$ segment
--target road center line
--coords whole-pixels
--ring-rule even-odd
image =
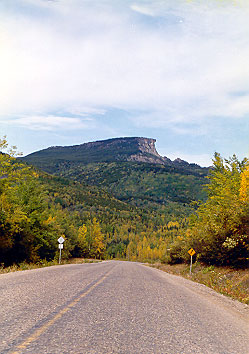
[[[83,298],[86,296],[95,288],[105,280],[113,269],[113,267],[111,270],[106,273],[103,277],[94,284],[85,292],[72,301],[72,302],[62,309],[51,319],[39,328],[31,335],[24,341],[20,344],[16,346],[16,351],[10,353],[13,354],[21,354],[23,350],[27,348],[31,343],[35,341],[51,326],[67,312],[73,307]]]

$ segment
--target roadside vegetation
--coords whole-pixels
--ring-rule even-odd
[[[18,264],[14,264],[10,266],[6,267],[3,265],[0,266],[0,274],[10,273],[12,272],[28,270],[41,268],[59,265],[59,264],[58,260],[49,261],[43,260],[42,260],[37,263],[29,263],[23,262]],[[66,260],[62,260],[60,264],[62,265],[69,264],[76,264],[93,263],[97,263],[102,261],[100,260],[93,259],[75,258],[71,258]]]
[[[209,287],[222,294],[230,297],[246,304],[249,304],[249,269],[234,269],[230,267],[218,267],[213,265],[209,266],[196,261],[192,268],[192,273],[190,276],[189,270],[189,266],[185,263],[175,265],[163,264],[159,263],[151,264],[150,266],[172,274],[179,275],[196,282],[201,283]]]
[[[206,186],[208,197],[206,202],[200,203],[195,214],[189,218],[189,224],[187,229],[175,239],[171,246],[169,260],[172,263],[178,263],[185,260],[188,255],[187,251],[192,247],[196,252],[196,259],[210,265],[228,265],[236,267],[244,267],[248,266],[249,256],[249,169],[248,160],[244,159],[241,163],[235,156],[227,160],[222,158],[219,154],[215,154],[213,168],[208,178],[209,182]]]

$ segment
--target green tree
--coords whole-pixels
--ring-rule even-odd
[[[248,260],[248,241],[249,233],[248,202],[241,199],[241,181],[246,169],[247,163],[246,158],[240,163],[235,154],[231,159],[225,160],[219,154],[215,154],[213,168],[209,177],[210,182],[207,186],[208,194],[208,200],[199,207],[196,217],[193,222],[188,242],[185,241],[185,247],[193,247],[196,251],[200,259],[209,263],[241,265],[245,264]]]

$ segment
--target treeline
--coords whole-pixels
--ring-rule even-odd
[[[206,186],[207,200],[192,207],[192,216],[189,217],[189,210],[185,217],[168,202],[168,211],[172,206],[172,211],[161,213],[156,210],[138,208],[114,198],[104,190],[75,181],[49,175],[37,171],[16,159],[16,148],[8,149],[6,138],[0,140],[0,151],[7,151],[0,154],[0,263],[7,265],[24,261],[37,262],[42,259],[52,260],[58,258],[58,239],[61,235],[66,239],[62,257],[81,257],[109,259],[116,258],[143,261],[153,261],[157,260],[170,263],[189,261],[188,249],[194,248],[196,252],[195,257],[204,263],[225,265],[244,266],[248,263],[249,211],[249,171],[247,159],[240,162],[235,156],[225,161],[219,154],[215,154],[213,167],[208,178]]]

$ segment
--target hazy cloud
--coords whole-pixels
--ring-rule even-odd
[[[54,130],[58,131],[59,130],[69,130],[86,129],[93,128],[93,119],[87,119],[83,120],[80,118],[67,117],[63,117],[56,115],[41,116],[37,115],[36,116],[30,115],[29,116],[6,120],[2,120],[1,122],[7,124],[24,127],[28,129],[35,130],[45,130],[49,131]]]

